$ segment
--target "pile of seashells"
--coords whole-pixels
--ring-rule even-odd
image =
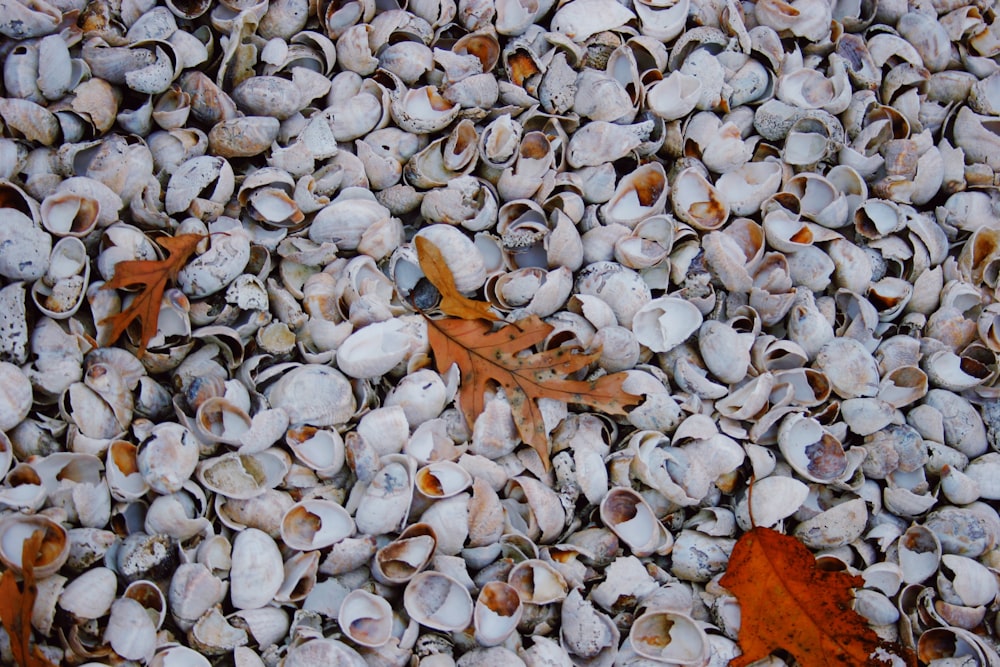
[[[979,0],[413,0],[14,0],[0,0],[0,562],[18,573],[26,536],[45,531],[32,627],[44,653],[56,664],[272,667],[641,667],[724,664],[738,654],[739,603],[718,583],[736,539],[754,522],[793,534],[825,561],[863,576],[854,606],[881,636],[912,646],[927,665],[998,665],[1000,543],[1000,301],[1000,6]],[[590,375],[623,371],[642,403],[621,419],[542,399],[552,447],[551,470],[517,436],[507,398],[498,390],[472,425],[454,404],[458,374],[433,372],[423,309],[434,307],[411,242],[419,234],[440,247],[460,289],[513,320],[535,313],[555,327],[544,345],[603,349]],[[102,287],[122,260],[157,259],[162,235],[211,232],[161,303],[157,333],[140,359],[137,336],[110,341],[108,320],[134,297]],[[13,664],[10,638],[0,632],[0,663]]]

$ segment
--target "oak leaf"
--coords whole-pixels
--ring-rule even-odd
[[[796,538],[759,526],[747,532],[737,541],[730,558],[727,571],[719,582],[737,597],[741,610],[741,623],[738,639],[741,655],[730,662],[730,667],[743,667],[781,648],[792,654],[801,667],[829,667],[890,665],[890,655],[896,655],[915,667],[916,659],[912,652],[879,639],[866,620],[852,609],[853,588],[863,586],[863,578],[845,573],[819,569],[812,553]]]
[[[116,264],[112,279],[106,282],[102,289],[122,288],[141,288],[127,308],[121,312],[101,321],[111,321],[110,341],[117,340],[133,321],[139,320],[141,327],[140,343],[137,356],[141,358],[157,330],[158,318],[164,291],[169,281],[174,281],[205,235],[199,234],[181,234],[171,237],[163,237],[156,240],[169,254],[163,260],[126,260]]]
[[[628,376],[622,372],[603,376],[591,381],[564,379],[597,360],[600,351],[584,352],[576,348],[562,347],[542,352],[525,353],[533,346],[543,341],[554,328],[535,315],[531,315],[513,324],[508,324],[493,332],[491,323],[480,319],[428,319],[428,335],[438,372],[445,373],[454,362],[460,370],[459,404],[470,425],[483,410],[486,390],[491,381],[502,386],[511,407],[515,423],[522,440],[535,449],[547,468],[549,464],[548,438],[537,399],[546,398],[586,405],[610,414],[625,414],[625,408],[641,401],[641,397],[626,393],[621,385]]]
[[[431,241],[418,235],[414,240],[421,269],[429,281],[436,287],[442,298],[439,308],[442,313],[463,319],[476,319],[480,318],[497,321],[501,319],[490,308],[489,304],[467,298],[457,288],[452,273],[448,268],[443,255],[438,247]]]
[[[20,667],[55,667],[36,646],[30,646],[32,612],[37,592],[34,576],[33,568],[42,547],[44,532],[40,530],[33,532],[22,544],[22,568],[23,584],[21,589],[18,588],[14,572],[8,569],[0,577],[0,622],[7,632],[15,662]]]

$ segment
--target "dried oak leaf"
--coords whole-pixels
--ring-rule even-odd
[[[463,319],[477,319],[500,320],[487,303],[469,299],[458,291],[452,274],[439,248],[426,238],[417,236],[414,240],[420,266],[425,276],[437,289],[441,295],[440,311],[445,314]]]
[[[142,357],[149,342],[156,333],[162,297],[168,281],[174,281],[198,245],[205,236],[200,234],[180,234],[175,236],[158,238],[157,242],[169,253],[163,260],[129,260],[116,263],[113,277],[101,289],[123,288],[141,288],[127,308],[121,312],[102,321],[111,321],[110,341],[117,340],[133,321],[139,320],[141,327],[140,345],[136,356]]]
[[[781,648],[791,653],[801,667],[835,667],[891,664],[890,656],[895,655],[915,667],[916,659],[912,652],[879,639],[866,620],[852,609],[853,588],[863,586],[863,578],[845,573],[819,569],[812,553],[796,538],[759,526],[747,532],[737,542],[730,557],[728,569],[719,582],[737,597],[741,608],[741,624],[738,640],[742,655],[730,662],[731,667],[743,667]]]
[[[543,341],[554,328],[533,314],[513,324],[508,324],[493,332],[491,323],[480,319],[471,320],[448,318],[435,320],[428,318],[428,335],[438,371],[444,373],[454,362],[460,370],[459,404],[470,425],[484,408],[484,393],[491,381],[502,386],[512,409],[514,420],[521,438],[536,450],[547,468],[549,464],[549,443],[541,412],[536,402],[539,397],[586,405],[610,414],[625,414],[625,407],[637,404],[642,398],[625,392],[622,385],[627,376],[624,372],[606,375],[592,381],[569,380],[564,377],[594,362],[600,355],[600,351],[586,352],[567,347],[527,354],[528,349]]]
[[[0,622],[7,632],[15,662],[20,667],[56,667],[41,652],[38,647],[30,645],[32,612],[37,592],[33,570],[43,543],[44,532],[40,530],[33,532],[24,542],[22,548],[22,565],[23,587],[19,590],[14,572],[7,569],[0,577]]]

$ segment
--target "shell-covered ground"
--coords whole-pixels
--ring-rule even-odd
[[[0,662],[11,664],[25,650],[22,623],[46,660],[62,665],[437,667],[637,667],[727,664],[739,655],[740,604],[720,582],[737,539],[756,524],[795,536],[827,567],[862,576],[852,604],[881,638],[914,650],[924,665],[998,666],[1000,347],[1000,10],[985,0],[410,0],[114,0],[0,0],[0,562],[19,581],[30,556],[38,589],[31,613],[3,600]],[[618,373],[638,404],[621,413],[541,397],[537,403],[548,442],[531,442],[514,418],[526,399],[489,384],[471,424],[456,396],[477,377],[436,365],[426,318],[439,318],[438,291],[422,273],[415,236],[438,248],[457,289],[512,324],[537,315],[548,333],[526,353],[572,348],[599,353],[571,379],[592,380]],[[188,256],[172,254],[186,234],[205,235]],[[22,550],[35,534],[43,539],[37,556]],[[122,333],[130,307],[145,313]],[[795,664],[787,651],[765,664]]]

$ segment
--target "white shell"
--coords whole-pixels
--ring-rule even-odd
[[[465,629],[472,622],[473,612],[473,604],[470,594],[463,585],[451,577],[437,572],[423,572],[411,579],[403,593],[403,604],[410,618],[431,629],[445,631],[453,631]]]
[[[254,528],[248,528],[239,532],[233,542],[230,595],[231,603],[238,609],[256,609],[270,603],[281,586],[284,576],[281,554],[273,539],[264,532]]]

